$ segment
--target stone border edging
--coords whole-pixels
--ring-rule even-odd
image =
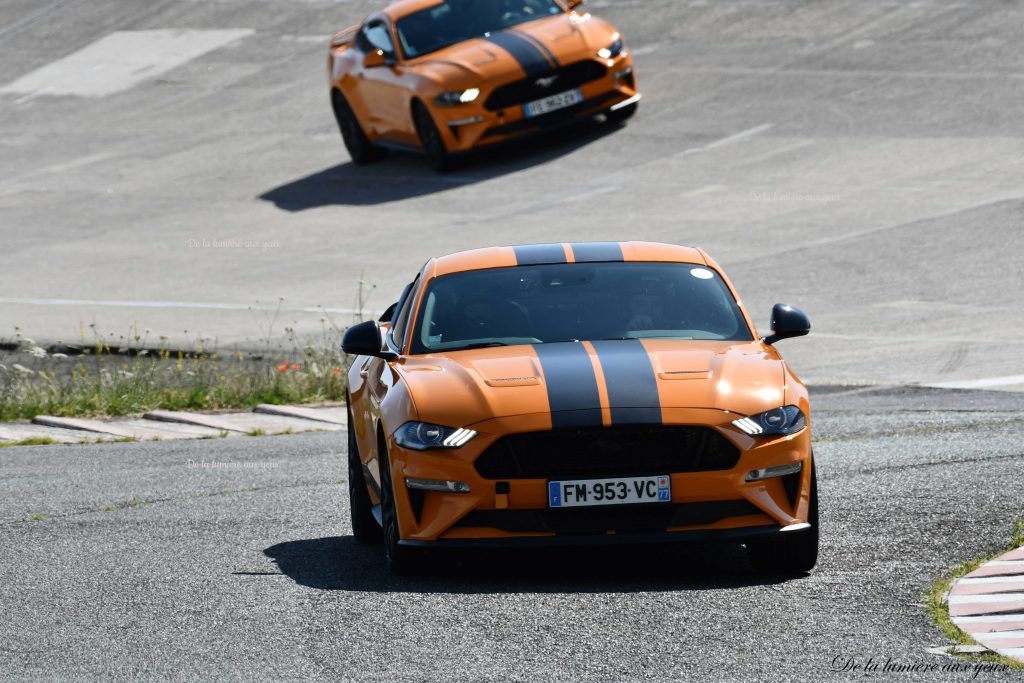
[[[965,576],[954,581],[950,589],[947,600],[950,617],[953,623],[979,643],[1001,655],[1024,662],[1024,547],[1020,547],[1003,554],[983,564]]]

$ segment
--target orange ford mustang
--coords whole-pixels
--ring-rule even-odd
[[[412,570],[418,547],[654,542],[722,538],[745,542],[751,565],[762,571],[804,572],[816,564],[818,543],[816,478],[812,457],[808,392],[773,346],[777,340],[807,334],[811,325],[802,310],[779,304],[772,311],[772,333],[760,338],[728,279],[714,261],[700,249],[649,242],[551,244],[478,249],[429,260],[382,319],[349,327],[343,338],[343,350],[356,356],[349,374],[348,458],[352,524],[357,540],[383,541],[390,566],[397,572]]]
[[[631,57],[619,33],[608,22],[574,10],[583,0],[398,0],[360,25],[348,28],[332,38],[327,65],[333,109],[346,147],[354,163],[363,164],[379,156],[382,146],[424,151],[438,171],[449,167],[453,155],[600,114],[620,123],[634,113],[641,96],[636,88]]]

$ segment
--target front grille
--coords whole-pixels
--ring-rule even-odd
[[[553,532],[557,534],[603,534],[613,530],[619,533],[661,531],[673,526],[697,526],[708,525],[726,518],[764,513],[746,499],[677,504],[650,504],[556,509],[528,510],[513,509],[472,511],[455,523],[456,527],[479,527],[494,528],[512,533],[539,532]]]
[[[630,426],[583,428],[513,434],[502,437],[476,459],[475,468],[482,477],[489,479],[552,479],[597,478],[611,476],[646,476],[672,473],[730,469],[736,465],[740,455],[739,450],[717,431],[708,427],[692,426],[635,425]]]
[[[492,112],[509,107],[525,104],[548,96],[576,88],[590,82],[605,78],[608,69],[603,65],[593,60],[586,60],[502,86],[494,90],[485,103],[485,108]],[[537,84],[537,80],[557,77],[547,88]]]
[[[495,126],[490,128],[485,132],[484,137],[490,137],[502,135],[508,135],[557,127],[569,123],[580,114],[590,111],[595,114],[593,110],[606,102],[619,96],[618,91],[612,91],[595,96],[588,100],[569,107],[535,117],[521,119],[512,123]]]

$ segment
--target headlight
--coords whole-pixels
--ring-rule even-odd
[[[436,448],[458,448],[464,445],[477,435],[475,431],[463,428],[452,428],[428,423],[414,422],[408,422],[398,429],[395,435],[396,442],[400,447],[416,450],[424,450]]]
[[[598,56],[603,59],[608,59],[616,57],[624,50],[624,44],[622,38],[616,38],[610,46],[598,50]]]
[[[437,96],[434,101],[437,106],[442,107],[450,107],[473,102],[479,97],[480,91],[477,87],[459,91],[445,92]]]
[[[783,407],[777,408],[755,415],[735,420],[731,423],[747,434],[752,436],[781,435],[788,435],[798,432],[806,426],[806,417],[797,406],[790,405]]]

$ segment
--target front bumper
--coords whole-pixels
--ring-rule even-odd
[[[556,509],[548,508],[547,478],[488,478],[480,475],[474,463],[489,447],[506,434],[551,429],[549,416],[531,415],[493,420],[471,426],[480,434],[463,448],[443,451],[407,451],[390,442],[394,482],[405,482],[405,478],[466,482],[470,492],[416,491],[399,484],[396,497],[401,538],[410,545],[592,544],[665,542],[770,535],[808,521],[811,468],[811,444],[810,427],[788,437],[754,439],[738,430],[729,422],[737,416],[719,410],[683,409],[665,412],[672,424],[711,427],[739,449],[738,461],[729,469],[671,472],[671,503]],[[801,471],[795,475],[748,482],[745,475],[753,469],[782,465],[801,461]]]
[[[763,525],[720,529],[701,529],[671,532],[657,532],[548,536],[519,536],[496,538],[444,538],[434,541],[407,539],[400,540],[399,545],[422,548],[443,548],[460,549],[581,547],[633,545],[656,545],[669,543],[722,542],[744,542],[783,536],[810,528],[805,526],[791,531],[783,527]]]
[[[445,108],[431,106],[433,115],[449,152],[455,154],[540,133],[639,102],[641,96],[637,88],[630,54],[626,52],[603,65],[608,69],[604,77],[578,86],[584,101],[570,107],[532,118],[526,116],[522,104],[511,105],[497,110],[491,110],[484,106],[495,87],[482,88],[480,97],[471,104]]]

